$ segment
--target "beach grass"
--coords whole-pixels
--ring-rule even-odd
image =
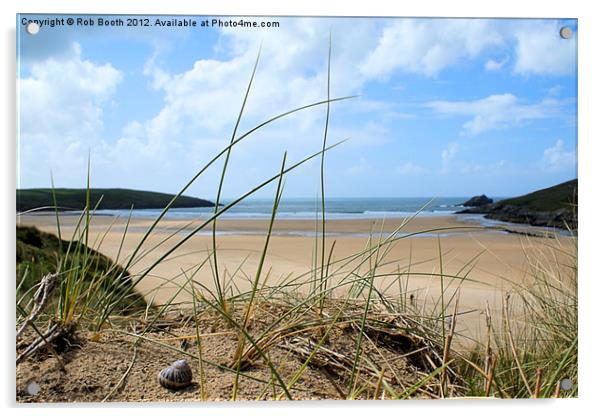
[[[238,130],[260,58],[258,54],[229,144],[198,171],[165,206],[130,253],[120,252],[128,232],[127,221],[116,262],[98,266],[103,237],[91,242],[91,226],[99,200],[92,204],[89,173],[86,202],[70,239],[63,241],[55,196],[58,240],[51,255],[36,252],[37,266],[19,264],[17,291],[18,362],[22,365],[47,349],[64,369],[62,354],[80,333],[98,341],[115,332],[131,339],[132,360],[114,385],[103,394],[102,400],[113,400],[126,382],[144,345],[193,360],[198,371],[198,400],[283,399],[309,398],[372,399],[440,398],[474,396],[505,398],[577,396],[577,261],[565,265],[555,253],[563,248],[549,244],[547,255],[529,255],[529,283],[516,285],[501,307],[502,316],[487,316],[488,336],[468,353],[456,351],[459,289],[451,290],[450,282],[461,283],[471,279],[472,261],[455,274],[444,269],[443,254],[439,239],[439,269],[425,276],[439,282],[440,292],[433,302],[408,293],[408,280],[414,275],[411,251],[406,266],[397,265],[397,272],[382,272],[384,266],[394,263],[387,256],[398,241],[419,235],[449,231],[449,226],[410,234],[402,232],[412,218],[404,219],[393,232],[372,231],[364,249],[346,257],[336,257],[336,243],[327,248],[326,237],[324,168],[326,154],[342,142],[328,145],[328,127],[331,104],[351,97],[330,98],[330,44],[329,48],[327,98],[274,116],[239,136]],[[265,126],[297,112],[322,105],[327,109],[321,149],[291,164],[284,153],[279,171],[226,205],[220,205],[222,187],[227,177],[230,156],[237,144]],[[313,267],[303,273],[270,280],[266,260],[286,176],[308,161],[320,158],[320,194]],[[269,186],[275,186],[273,206],[257,268],[247,279],[249,290],[238,287],[234,277],[242,273],[244,257],[238,269],[228,275],[221,267],[215,227],[221,216],[253,194]],[[170,232],[149,248],[146,244],[173,205],[205,171],[223,157],[223,165],[213,215],[197,224]],[[147,305],[141,304],[134,288],[201,230],[212,227],[212,246],[193,267],[181,270],[181,275],[163,281],[155,290],[171,284],[177,288],[166,302],[154,302],[154,293],[146,293]],[[219,361],[209,348],[212,334],[222,334],[229,355]],[[213,391],[207,378],[213,370],[228,380],[228,393]],[[306,386],[308,373],[310,378],[324,380],[327,396],[311,396]],[[132,275],[130,269],[155,250],[161,254],[149,266]],[[400,291],[393,297],[377,284],[384,277],[390,278]],[[212,288],[194,278],[199,272],[212,273]],[[563,378],[574,382],[570,390],[559,391]],[[47,301],[43,295],[55,291],[57,302]],[[190,299],[183,303],[174,301],[180,294]],[[473,230],[481,227],[465,226],[453,230]],[[187,346],[189,341],[197,345],[192,351]],[[61,339],[68,345],[58,349]],[[157,337],[166,332],[169,338]]]
[[[577,256],[576,239],[574,250],[569,251],[555,240],[529,254],[525,249],[528,267],[526,283],[515,283],[503,300],[501,316],[494,317],[488,312],[488,327],[486,343],[474,356],[468,366],[474,368],[474,361],[482,360],[484,372],[490,374],[488,378],[497,385],[499,396],[517,398],[540,397],[576,397],[578,388],[578,313]],[[486,394],[491,387],[486,384],[472,380],[473,394]],[[475,379],[480,379],[481,375],[473,372]]]

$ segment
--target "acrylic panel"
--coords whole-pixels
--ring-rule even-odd
[[[381,400],[461,398],[538,398],[577,397],[577,20],[460,18],[99,15],[17,15],[17,131],[16,402],[162,402],[244,400]]]

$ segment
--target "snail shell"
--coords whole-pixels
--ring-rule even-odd
[[[175,362],[170,366],[161,370],[158,376],[158,380],[161,386],[168,389],[177,390],[185,387],[191,384],[192,380],[192,371],[186,360],[182,359]]]

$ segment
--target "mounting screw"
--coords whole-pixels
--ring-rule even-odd
[[[570,27],[566,26],[561,28],[559,33],[562,39],[570,39],[572,36],[572,30]]]

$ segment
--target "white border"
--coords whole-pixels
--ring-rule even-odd
[[[2,46],[2,80],[4,96],[0,101],[3,129],[1,182],[2,186],[1,247],[3,314],[2,372],[1,381],[2,403],[11,413],[78,414],[82,411],[105,415],[108,409],[125,411],[119,406],[112,405],[87,408],[77,406],[66,409],[55,406],[14,408],[14,312],[13,278],[14,272],[15,140],[15,16],[17,12],[41,13],[168,14],[283,15],[487,17],[555,17],[579,19],[579,179],[580,192],[579,223],[580,320],[579,341],[579,399],[554,401],[507,401],[502,403],[457,401],[386,403],[382,404],[333,402],[329,403],[257,404],[176,406],[174,412],[211,414],[237,412],[268,415],[338,412],[362,414],[373,409],[388,413],[437,414],[456,412],[494,415],[527,410],[563,415],[580,413],[595,405],[600,392],[602,367],[599,311],[602,275],[599,265],[601,246],[595,239],[600,233],[599,219],[602,206],[600,195],[601,159],[600,103],[602,70],[599,52],[602,39],[600,14],[595,7],[595,2],[506,0],[497,2],[464,0],[445,1],[423,0],[393,4],[391,0],[372,0],[353,3],[349,1],[337,3],[324,0],[305,0],[292,4],[284,1],[240,0],[233,1],[147,0],[90,0],[77,2],[66,0],[45,1],[41,0],[4,1],[0,3],[3,39]],[[128,413],[166,414],[161,405],[129,407]]]

